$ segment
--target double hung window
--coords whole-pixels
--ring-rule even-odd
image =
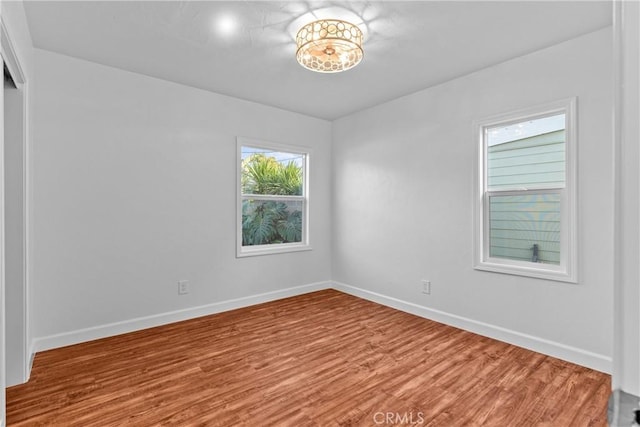
[[[308,151],[300,148],[242,138],[238,138],[238,184],[237,257],[286,252],[310,249],[308,242],[308,175],[309,155]]]
[[[528,110],[491,118],[477,123],[476,130],[478,149],[478,172],[477,176],[475,265],[477,269],[571,282],[576,282],[576,173],[575,100],[571,99]]]

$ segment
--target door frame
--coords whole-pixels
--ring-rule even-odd
[[[30,152],[29,148],[28,103],[29,98],[27,80],[8,30],[3,20],[0,20],[0,54],[2,58],[2,65],[7,68],[17,88],[22,94],[22,133],[23,159],[22,194],[23,204],[22,208],[23,220],[23,308],[22,312],[23,320],[23,357],[21,379],[25,383],[29,378],[32,360],[30,341],[30,326],[29,303],[30,294],[29,277],[29,234],[30,230],[29,211],[30,207],[29,198],[29,164]],[[0,170],[2,177],[1,183],[3,191],[0,225],[2,229],[2,235],[0,241],[2,261],[1,280],[3,304],[6,304],[5,269],[4,260],[6,256],[4,222],[5,211],[4,198],[4,132],[2,132],[2,166]],[[3,381],[6,381],[6,340],[6,330],[2,330],[2,339]],[[4,88],[3,86],[2,107],[2,129],[4,129]],[[6,329],[6,319],[2,320]],[[3,305],[2,310],[4,316],[5,310]],[[3,388],[7,385],[3,383]]]

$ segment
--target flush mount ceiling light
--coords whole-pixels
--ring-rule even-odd
[[[363,56],[362,41],[363,37],[362,32],[356,25],[340,20],[326,19],[312,22],[302,27],[298,32],[296,38],[297,49],[296,60],[304,67],[315,72],[333,73],[347,70],[355,66],[361,61]]]

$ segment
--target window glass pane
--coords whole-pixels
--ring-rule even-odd
[[[504,126],[486,128],[487,154],[487,187],[489,191],[508,188],[564,188],[565,182],[565,114],[558,114],[553,116],[525,121]]]
[[[302,231],[304,204],[303,200],[254,200],[246,197],[242,202],[242,246],[290,243],[298,243],[302,241]]]
[[[272,150],[243,146],[241,150],[242,172],[241,178],[242,194],[279,195],[302,195],[304,186],[303,179],[303,171],[305,160],[305,154],[282,152]]]
[[[489,197],[490,243],[490,257],[560,265],[560,194],[531,194],[529,195],[493,195]]]

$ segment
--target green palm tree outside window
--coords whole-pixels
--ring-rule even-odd
[[[242,206],[242,246],[294,243],[302,242],[303,202],[299,200],[287,200],[286,196],[303,196],[303,170],[301,164],[294,160],[284,161],[262,152],[256,152],[242,159],[241,185],[243,197]],[[267,195],[284,196],[281,200],[267,200],[249,197],[252,195],[261,196]]]

